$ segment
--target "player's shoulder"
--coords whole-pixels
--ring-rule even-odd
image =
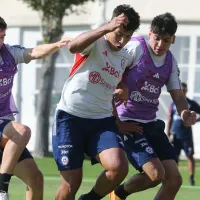
[[[23,47],[20,45],[15,45],[5,44],[5,45],[9,51],[13,53],[17,51],[24,51],[25,49],[25,47]]]
[[[178,64],[177,60],[175,56],[171,50],[169,50],[169,51],[171,55],[173,64],[176,65]]]
[[[139,39],[138,41],[138,37],[134,36],[133,36],[129,42],[124,46],[124,48],[128,53],[132,53],[132,54],[136,52],[141,49],[142,49],[141,43]]]

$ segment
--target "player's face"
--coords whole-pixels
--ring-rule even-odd
[[[4,30],[0,29],[0,48],[1,48],[4,42],[4,39],[6,35],[6,30]]]
[[[118,28],[113,32],[111,32],[106,35],[108,43],[111,49],[111,50],[115,51],[119,51],[120,50],[128,43],[131,38],[132,34],[133,36],[133,31],[127,31],[123,28]]]
[[[149,34],[149,40],[150,46],[152,50],[155,55],[160,56],[164,55],[169,49],[171,45],[172,44],[173,44],[175,40],[175,35],[171,36],[168,34],[164,35],[166,36],[161,37],[156,34],[154,34],[154,33],[150,31]]]

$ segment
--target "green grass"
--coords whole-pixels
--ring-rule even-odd
[[[55,194],[59,186],[60,182],[59,174],[55,163],[53,158],[45,158],[41,159],[35,159],[39,167],[43,173],[45,178],[44,200],[55,200]],[[196,179],[196,183],[197,187],[187,187],[188,183],[188,178],[187,163],[184,161],[182,161],[179,166],[183,179],[183,186],[177,195],[176,200],[195,200],[199,199],[200,193],[200,162],[197,162]],[[82,185],[78,192],[76,199],[78,199],[79,195],[88,191],[93,187],[94,181],[98,175],[102,170],[100,165],[91,166],[89,161],[86,161],[84,165],[84,176]],[[22,181],[16,178],[12,178],[9,190],[11,195],[11,200],[25,200],[25,186]],[[133,200],[148,200],[153,199],[158,189],[158,187],[152,189],[132,195],[127,200],[135,199]],[[137,172],[130,166],[129,176]],[[108,199],[106,196],[104,200]]]

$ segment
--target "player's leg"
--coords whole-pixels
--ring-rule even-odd
[[[126,176],[128,172],[128,164],[126,156],[124,151],[120,143],[120,138],[117,137],[117,133],[116,120],[113,118],[107,118],[105,119],[99,120],[95,127],[102,127],[99,132],[98,129],[96,133],[91,134],[90,141],[87,152],[91,157],[93,161],[93,164],[100,162],[104,170],[98,177],[94,186],[90,192],[81,196],[78,200],[100,200],[114,189],[118,185],[123,181]]]
[[[195,173],[195,160],[193,156],[194,154],[194,150],[193,139],[192,137],[188,137],[190,138],[182,139],[181,141],[183,148],[184,151],[188,161],[188,166],[189,174],[190,178],[189,176],[189,181],[190,185],[194,186],[195,185],[195,181],[194,177]]]
[[[157,158],[153,158],[153,159],[149,161],[142,166],[143,172],[144,173],[140,173],[133,176],[123,184],[124,186],[125,191],[126,191],[130,194],[137,192],[139,192],[156,186],[162,182],[164,180],[165,176],[165,172],[163,167],[159,159]]]
[[[145,138],[144,134],[140,135],[136,135],[134,136],[128,135],[126,135],[122,137],[125,147],[126,152],[129,160],[133,167],[143,173],[141,173],[134,175],[124,183],[117,187],[114,192],[112,192],[109,196],[110,200],[126,199],[126,197],[133,193],[145,190],[149,188],[155,187],[157,185],[164,179],[165,174],[164,169],[161,163],[147,139]]]
[[[163,160],[162,163],[165,170],[165,179],[162,183],[162,185],[157,194],[154,200],[174,200],[176,195],[179,190],[182,183],[182,179],[176,163],[174,160]]]
[[[44,185],[43,176],[41,172],[38,168],[35,162],[30,153],[27,149],[25,149],[22,154],[20,158],[20,160],[16,165],[15,169],[14,170],[14,175],[21,179],[27,186],[26,193],[26,200],[43,200],[43,189]]]
[[[175,150],[177,156],[178,162],[179,160],[180,154],[182,149],[183,149],[182,143],[181,143],[180,139],[177,139],[175,134],[174,137],[172,144]]]
[[[148,134],[147,137],[149,140],[158,156],[158,157],[161,161],[165,171],[165,178],[160,189],[155,198],[155,200],[173,200],[175,197],[182,183],[182,179],[178,169],[177,163],[177,158],[176,153],[174,148],[170,143],[165,133],[164,132],[164,124],[165,123],[160,120],[158,120],[155,124],[155,132],[152,133],[154,134]]]
[[[56,196],[55,200],[75,200],[75,196],[81,184],[82,178],[82,168],[78,169],[65,171],[60,171],[61,183],[61,184],[56,194]]]
[[[2,121],[0,131],[1,132],[0,147],[2,149],[4,149],[2,157],[2,160],[0,174],[0,191],[7,192],[11,176],[12,176],[13,172],[14,169],[19,159],[29,140],[31,135],[31,133],[30,129],[26,126],[13,121],[7,120],[0,120]]]
[[[61,183],[56,195],[55,200],[74,200],[76,193],[80,186],[82,179],[82,166],[84,158],[84,144],[85,140],[84,131],[84,121],[80,118],[71,115],[63,111],[58,110],[56,115],[56,119],[53,130],[52,142],[53,146],[53,152],[56,163],[60,172],[61,179]]]

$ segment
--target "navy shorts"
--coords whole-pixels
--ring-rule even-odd
[[[139,123],[139,125],[143,127],[143,134],[139,135],[128,134],[126,135],[121,135],[127,155],[128,159],[135,169],[142,171],[142,166],[146,163],[153,159],[158,157],[161,161],[166,160],[172,159],[176,161],[177,163],[177,158],[175,150],[171,144],[170,143],[164,131],[165,127],[165,123],[161,120],[158,120],[154,122],[144,123]],[[132,122],[134,121],[129,121]]]
[[[118,130],[115,117],[110,117],[102,119],[90,119],[82,118],[69,114],[62,110],[58,110],[56,114],[56,119],[53,128],[52,141],[54,158],[57,164],[59,171],[70,170],[82,168],[84,157],[84,153],[91,157],[92,164],[98,163],[95,159],[96,155],[107,149],[112,148],[123,148],[120,143],[121,139],[118,134]]]
[[[6,125],[10,122],[12,121],[10,120],[4,119],[0,119],[0,140],[1,140],[3,132],[4,129]],[[29,158],[33,158],[31,154],[27,148],[25,148],[20,157],[18,161],[19,162],[25,159]],[[2,161],[2,154],[4,150],[5,149],[1,149],[0,154],[0,164]]]
[[[183,148],[184,151],[186,156],[188,157],[193,155],[194,153],[194,149],[193,138],[192,136],[187,138],[181,139],[176,138],[176,135],[174,135],[173,141],[172,143],[176,151],[178,158],[180,155],[180,153]]]

